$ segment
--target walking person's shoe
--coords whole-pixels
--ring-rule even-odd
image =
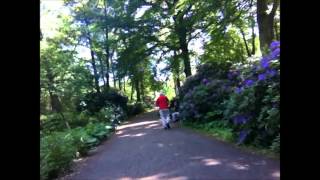
[[[168,122],[166,125],[167,129],[171,129],[170,125],[169,124]]]

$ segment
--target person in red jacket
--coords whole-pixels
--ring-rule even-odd
[[[165,129],[169,129],[171,128],[169,124],[170,118],[169,106],[169,102],[168,98],[164,95],[165,94],[161,92],[159,97],[157,98],[156,102],[156,106],[160,107],[159,108],[160,117],[162,122],[162,124],[164,128]]]

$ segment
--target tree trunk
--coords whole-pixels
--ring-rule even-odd
[[[140,83],[141,89],[140,87],[141,91],[141,96],[143,101],[145,101],[145,94],[144,90],[143,77]]]
[[[105,71],[107,71],[105,75],[106,77],[107,88],[111,87],[110,86],[109,79],[109,73],[110,69],[109,64],[110,53],[109,48],[108,31],[107,16],[107,4],[106,0],[104,2],[104,11],[105,25],[106,27],[105,28],[106,44],[105,50],[106,52],[106,66],[107,70]]]
[[[185,26],[184,25],[184,21],[183,16],[180,11],[174,18],[175,24],[175,29],[176,33],[178,36],[180,48],[182,51],[182,55],[184,66],[184,72],[187,78],[188,77],[192,75],[191,70],[190,60],[189,55],[187,39],[187,30]]]
[[[122,90],[121,82],[121,78],[119,76],[118,78],[118,82],[119,90]]]
[[[113,87],[116,88],[116,80],[115,73],[116,72],[112,71],[113,75]]]
[[[252,45],[252,50],[251,54],[254,55],[255,53],[255,38],[256,36],[254,31],[255,23],[254,17],[252,17],[251,22],[252,20],[251,24],[252,38],[252,43],[251,41]]]
[[[139,85],[139,81],[137,80],[135,81],[136,85],[135,83],[136,92],[137,102],[141,102],[141,97]]]
[[[97,92],[100,93],[99,81],[99,77],[97,73],[96,63],[95,61],[93,48],[92,43],[92,41],[89,34],[88,33],[88,38],[90,46],[91,58],[92,62],[91,62],[94,73],[95,87]]]
[[[177,87],[179,90],[181,86],[180,83],[180,64],[178,61],[178,64],[176,66],[176,71],[175,69],[176,73],[176,79]],[[174,51],[174,55],[176,59],[177,58],[176,55],[177,57],[176,51]]]
[[[131,81],[131,98],[130,96],[131,102],[133,100],[134,88],[134,84],[132,80]]]
[[[58,113],[61,115],[63,121],[64,121],[67,128],[68,129],[70,130],[71,128],[67,120],[67,118],[66,120],[62,112]]]
[[[251,57],[251,54],[248,46],[247,41],[245,37],[245,34],[242,28],[238,28],[240,29],[240,33],[242,34],[243,42],[244,40],[246,50],[248,57]]]
[[[104,78],[104,67],[102,59],[102,56],[97,58],[99,58],[101,73],[99,73],[103,76],[101,76],[105,87],[106,87],[106,82]]]
[[[126,91],[125,86],[126,88],[125,82],[126,84],[125,76],[124,78],[123,89],[125,93]]]
[[[66,125],[69,130],[70,128],[70,127],[67,121],[64,117],[62,111],[62,104],[59,99],[58,95],[54,94],[53,92],[54,88],[53,83],[54,85],[54,77],[52,72],[47,61],[45,61],[45,68],[47,72],[48,86],[49,98],[50,96],[51,111],[54,112],[59,113],[62,117],[62,118]]]
[[[174,50],[174,64],[173,68],[174,68],[173,70],[174,74],[175,90],[176,95],[180,94],[179,93],[180,85],[180,77],[179,79],[180,73],[180,64],[177,58],[178,58],[177,55],[176,50]]]
[[[54,112],[58,113],[62,111],[62,105],[60,101],[58,96],[55,94],[54,95],[50,89],[49,93],[50,97],[51,108],[52,112]]]
[[[41,29],[40,30],[40,41],[42,41],[43,37],[43,35]]]
[[[187,44],[184,40],[184,43],[183,41],[181,45],[182,47],[182,53],[184,65],[184,72],[187,78],[188,77],[192,75],[191,71],[191,67],[190,63],[189,54],[187,46]]]
[[[257,19],[259,31],[260,48],[263,55],[267,54],[267,50],[274,37],[274,30],[273,25],[275,13],[277,9],[279,2],[278,0],[274,0],[273,2],[273,6],[271,11],[270,14],[267,14],[268,6],[268,1],[266,0],[257,0]]]
[[[280,40],[280,38],[278,30],[277,22],[275,22],[274,25],[275,34],[276,40]]]
[[[114,49],[111,54],[111,60],[110,58],[111,62],[110,60],[111,64],[111,69],[113,77],[113,87],[115,88],[116,87],[116,83],[115,70],[114,63],[112,62],[112,58],[114,53]]]
[[[176,83],[177,87],[177,91],[178,93],[176,94],[179,94],[180,86],[181,88],[180,82],[179,73],[177,76]]]
[[[47,84],[48,88],[49,95],[50,99],[51,111],[54,112],[60,112],[62,110],[62,106],[60,101],[57,95],[53,93],[54,89],[54,77],[53,73],[50,68],[49,63],[47,60],[44,60],[44,63],[46,71],[46,76],[48,80]]]
[[[179,88],[180,84],[178,75],[175,79],[174,77],[174,85],[175,95],[178,96],[179,95],[179,91],[180,87]]]

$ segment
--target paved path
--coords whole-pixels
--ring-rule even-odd
[[[95,153],[82,162],[71,176],[63,179],[74,180],[128,180],[132,179],[153,180],[161,179],[172,180],[267,180],[280,179],[279,165],[279,161],[273,160],[244,152],[230,145],[199,134],[187,129],[183,129],[174,124],[171,130],[162,130],[156,111],[136,116],[134,120],[120,126],[115,134],[111,138],[100,145]]]

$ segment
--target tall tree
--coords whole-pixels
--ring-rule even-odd
[[[109,32],[108,21],[109,19],[107,15],[107,0],[104,0],[104,13],[105,29],[105,44],[106,60],[106,74],[105,72],[106,79],[106,84],[108,89],[110,87],[109,80],[110,65],[109,61],[110,57],[109,38],[108,34]]]
[[[267,49],[270,44],[274,38],[274,18],[279,5],[280,0],[273,0],[272,3],[272,8],[269,14],[267,11],[268,11],[269,0],[257,0],[257,21],[259,29],[260,48],[263,55],[267,53]]]

